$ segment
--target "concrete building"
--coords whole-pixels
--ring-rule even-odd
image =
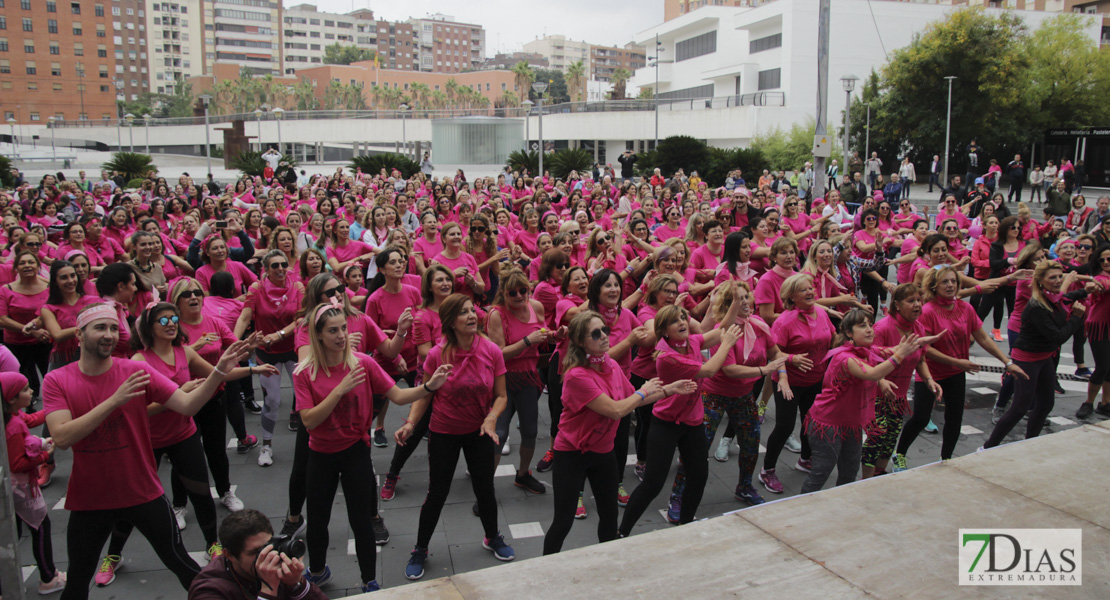
[[[0,109],[4,121],[11,118],[20,123],[46,122],[48,118],[97,120],[115,118],[115,54],[118,44],[115,40],[125,41],[129,36],[115,34],[111,12],[112,8],[123,5],[105,0],[46,0],[8,0],[0,3]]]
[[[417,43],[413,27],[407,23],[396,23],[375,19],[372,10],[362,9],[345,14],[319,12],[314,4],[301,4],[285,9],[283,14],[284,58],[284,74],[289,75],[308,66],[325,64],[326,48],[336,43],[377,52],[382,67],[397,69],[417,69]]]
[[[549,35],[523,44],[523,51],[541,55],[547,59],[551,68],[565,72],[570,65],[581,60],[586,68],[586,72],[590,72],[591,45],[585,42],[567,39],[565,35]]]
[[[454,17],[437,13],[421,18],[412,18],[408,22],[417,34],[419,45],[419,69],[425,72],[448,73],[458,73],[465,70],[479,68],[485,59],[485,31],[482,26],[457,22]]]
[[[345,84],[351,84],[361,87],[368,107],[375,108],[374,88],[381,87],[409,92],[414,84],[424,84],[430,92],[447,92],[449,81],[454,80],[458,86],[477,91],[490,100],[491,105],[507,91],[515,90],[515,75],[510,71],[499,70],[485,71],[473,71],[455,74],[422,72],[410,70],[377,68],[372,60],[345,65],[324,65],[297,70],[297,79],[309,79],[313,83],[318,98],[323,98],[327,86],[332,80]],[[427,103],[424,108],[432,108]]]
[[[497,69],[511,70],[517,64],[521,61],[525,61],[532,69],[547,69],[550,65],[548,59],[539,54],[526,52],[514,52],[512,53],[499,53],[491,58],[487,58],[481,63],[480,68],[484,70]]]
[[[206,64],[204,48],[204,27],[201,8],[201,0],[175,0],[171,2],[155,2],[150,4],[146,14],[146,26],[149,38],[146,45],[150,58],[150,68],[147,91],[163,94],[174,94],[177,87],[189,77],[204,74]]]
[[[730,6],[734,7],[743,6],[756,6],[762,3],[761,0],[664,0],[664,21],[669,21],[699,8],[710,6]]]
[[[202,12],[205,38],[204,50],[205,72],[209,72],[213,63],[235,64],[255,75],[278,75],[282,73],[283,56],[281,19],[282,3],[268,0],[203,0]]]
[[[136,100],[140,94],[150,91],[149,78],[148,34],[146,26],[146,3],[141,0],[112,0],[111,4],[114,50],[114,82],[118,100]]]
[[[630,43],[621,48],[596,45],[590,45],[590,57],[588,75],[589,79],[608,83],[614,72],[618,69],[623,68],[631,74],[637,70],[646,66],[646,54],[643,46]]]

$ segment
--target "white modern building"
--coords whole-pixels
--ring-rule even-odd
[[[644,87],[658,91],[660,99],[701,99],[730,97],[746,107],[745,126],[734,135],[722,135],[710,143],[720,146],[745,146],[753,136],[776,127],[786,128],[814,117],[817,100],[817,59],[818,13],[816,0],[779,0],[754,7],[703,6],[635,35],[634,42],[645,47],[648,56],[654,55],[657,36],[662,51],[658,74],[650,60],[647,67],[637,70],[629,88],[633,92]],[[868,2],[864,0],[835,0],[831,13],[828,100],[827,117],[831,126],[838,126],[845,106],[845,94],[839,79],[849,74],[862,78],[886,64],[890,52],[910,44],[914,36],[923,33],[929,25],[961,7],[903,2]],[[1033,30],[1056,14],[1042,11],[1016,11]],[[1093,18],[1085,33],[1095,42],[1100,40],[1101,22]]]
[[[161,94],[174,94],[176,87],[190,77],[203,75],[205,62],[204,47],[204,31],[201,4],[201,0],[177,0],[172,2],[154,2],[149,4],[146,13],[147,29],[149,40],[146,47],[150,55],[149,90]]]
[[[590,73],[591,55],[591,46],[588,42],[572,40],[563,35],[548,35],[523,44],[523,51],[539,54],[547,58],[551,68],[565,72],[570,65],[578,61],[583,63],[586,73]]]

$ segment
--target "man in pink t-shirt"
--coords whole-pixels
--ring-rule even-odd
[[[200,568],[187,554],[171,508],[155,471],[147,410],[149,404],[156,403],[181,414],[192,416],[214,395],[231,368],[248,355],[249,344],[244,340],[231,345],[205,382],[187,394],[167,378],[132,360],[111,357],[119,336],[119,321],[114,309],[104,304],[93,304],[78,314],[76,336],[80,346],[80,360],[48,373],[43,384],[44,411],[56,448],[73,449],[73,468],[66,496],[66,509],[70,511],[67,540],[70,565],[64,598],[86,598],[102,549],[116,521],[130,522],[146,537],[163,563],[176,575],[186,591]]]

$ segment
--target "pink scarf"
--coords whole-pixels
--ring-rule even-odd
[[[265,298],[274,304],[274,306],[279,307],[289,299],[289,292],[291,288],[290,284],[290,280],[286,277],[286,287],[279,287],[270,281],[268,276],[261,279],[260,286]]]
[[[948,309],[953,306],[956,302],[956,298],[948,299],[942,297],[938,295],[934,295],[932,301],[942,308]]]
[[[741,338],[743,342],[743,358],[747,360],[755,346],[756,340],[756,333],[757,327],[762,336],[770,336],[770,331],[766,324],[762,321],[749,318],[737,318],[735,324],[743,328],[743,334]]]
[[[822,270],[818,268],[814,277],[818,290],[818,294],[819,298],[827,298],[831,296],[827,291],[827,284],[830,282],[842,293],[847,291],[847,288],[840,283],[839,280],[832,276],[829,270]]]
[[[773,272],[780,276],[784,280],[795,274],[796,273],[792,270],[784,268],[776,264],[771,270]]]
[[[893,311],[887,315],[892,317],[898,328],[902,331],[911,332],[915,332],[915,322],[910,321],[904,317],[897,311]]]

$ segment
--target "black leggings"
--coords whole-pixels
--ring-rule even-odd
[[[296,433],[293,463],[291,469],[288,487],[289,503],[288,516],[300,516],[304,506],[307,493],[307,478],[309,454],[309,435],[307,430],[301,422]],[[368,472],[366,476],[372,476],[373,472]]]
[[[555,451],[556,459],[553,465],[553,497],[554,509],[552,522],[544,539],[543,555],[558,553],[573,524],[579,495],[587,478],[594,493],[598,516],[598,542],[605,542],[615,539],[617,534],[617,483],[614,466],[617,461],[614,452],[604,453],[569,451]]]
[[[420,442],[427,433],[431,418],[432,412],[432,407],[430,404],[421,418],[414,426],[412,434],[404,445],[396,444],[394,454],[389,469],[388,474],[395,477],[399,476],[400,473],[407,461],[415,451]]]
[[[476,431],[468,434],[454,434],[432,433],[428,446],[429,474],[429,488],[420,513],[416,547],[427,549],[450,490],[460,452],[465,458],[473,489],[478,505],[480,518],[486,539],[498,536],[496,499],[494,491],[494,464],[495,446],[492,439]]]
[[[803,422],[816,397],[823,387],[821,383],[803,387],[792,387],[794,400],[786,400],[779,388],[778,383],[774,382],[774,395],[776,406],[776,423],[768,439],[764,463],[764,470],[774,469],[785,443],[794,430],[795,424],[799,419]],[[811,454],[808,436],[802,435],[800,439],[801,443],[801,458],[808,460]]]
[[[208,475],[199,430],[190,437],[182,441],[163,448],[154,448],[154,461],[156,470],[163,456],[168,456],[172,462],[171,479],[180,479],[187,496],[192,503],[207,548],[217,541],[217,520],[215,504],[211,496],[208,480]],[[120,519],[112,533],[108,551],[108,555],[122,555],[122,550],[133,528],[133,523]]]
[[[632,416],[629,414],[619,420],[614,446],[615,463],[618,484],[623,483],[624,472],[627,465],[628,450]]]
[[[16,518],[17,537],[21,537],[23,525],[27,525],[32,542],[32,549],[38,569],[41,582],[46,583],[52,581],[57,572],[54,562],[51,535],[51,522],[47,514],[38,528],[32,527],[21,518]]]
[[[1096,386],[1101,386],[1110,374],[1110,339],[1103,340],[1089,340],[1095,365],[1091,376],[1089,379],[1089,385]]]
[[[653,415],[649,433],[647,466],[644,479],[631,495],[619,531],[626,537],[651,503],[659,494],[666,482],[676,448],[679,453],[679,458],[684,467],[686,476],[686,487],[683,491],[680,524],[692,522],[703,495],[708,476],[708,447],[704,424],[686,425],[664,421]]]
[[[977,310],[977,314],[980,320],[985,320],[986,316],[993,310],[994,316],[994,329],[1002,329],[1003,307],[1004,302],[1007,310],[1007,314],[1013,314],[1016,295],[1016,286],[1004,285],[996,289],[992,292],[981,296]]]
[[[548,400],[549,410],[551,422],[550,425],[550,436],[553,443],[558,433],[559,423],[563,407],[562,400],[562,375],[558,372],[560,360],[558,353],[554,352],[551,356],[548,367],[549,369],[547,378]]]
[[[19,372],[27,378],[28,383],[36,397],[40,395],[40,372],[44,376],[48,372],[50,352],[52,348],[52,344],[36,343],[27,344],[6,344],[20,363]]]
[[[1056,366],[1052,357],[1038,361],[1029,362],[1018,360],[1013,361],[1029,376],[1029,381],[1016,377],[1014,398],[1008,409],[995,426],[984,447],[991,448],[999,445],[1003,439],[1020,421],[1031,408],[1033,413],[1028,420],[1026,428],[1026,439],[1037,437],[1040,433],[1046,419],[1054,406],[1055,400]]]
[[[335,453],[326,453],[308,450],[308,494],[307,498],[308,526],[306,539],[309,555],[311,572],[320,573],[326,566],[329,541],[329,526],[337,488],[341,484],[349,521],[355,542],[355,549],[362,582],[376,581],[376,567],[377,553],[372,520],[378,514],[376,484],[373,476],[370,447],[360,441],[346,449]]]
[[[1085,345],[1087,341],[1085,329],[1081,327],[1073,334],[1072,341],[1073,355],[1075,364],[1085,364]]]
[[[201,438],[208,467],[218,496],[222,496],[230,490],[229,461],[227,457],[226,436],[225,391],[208,401],[193,418]],[[174,507],[185,507],[187,491],[178,478],[171,478],[171,484],[173,503]]]
[[[964,409],[966,389],[966,373],[960,373],[937,381],[942,390],[945,407],[945,420],[942,435],[941,459],[950,459],[959,439]],[[905,455],[913,442],[930,421],[935,397],[924,382],[915,382],[913,414],[907,422],[897,445],[897,453]]]
[[[647,454],[648,434],[652,417],[652,405],[636,406],[635,411],[637,425],[634,439],[637,461],[641,463],[646,462]],[[647,380],[643,378],[633,374],[630,379],[634,389],[638,389],[644,385]]]
[[[62,600],[80,600],[88,598],[90,584],[99,565],[101,550],[117,522],[125,522],[137,528],[149,542],[160,559],[177,577],[186,591],[201,569],[185,549],[170,503],[164,495],[148,502],[125,508],[71,512],[67,529],[67,547],[69,562],[66,586],[61,596]]]

